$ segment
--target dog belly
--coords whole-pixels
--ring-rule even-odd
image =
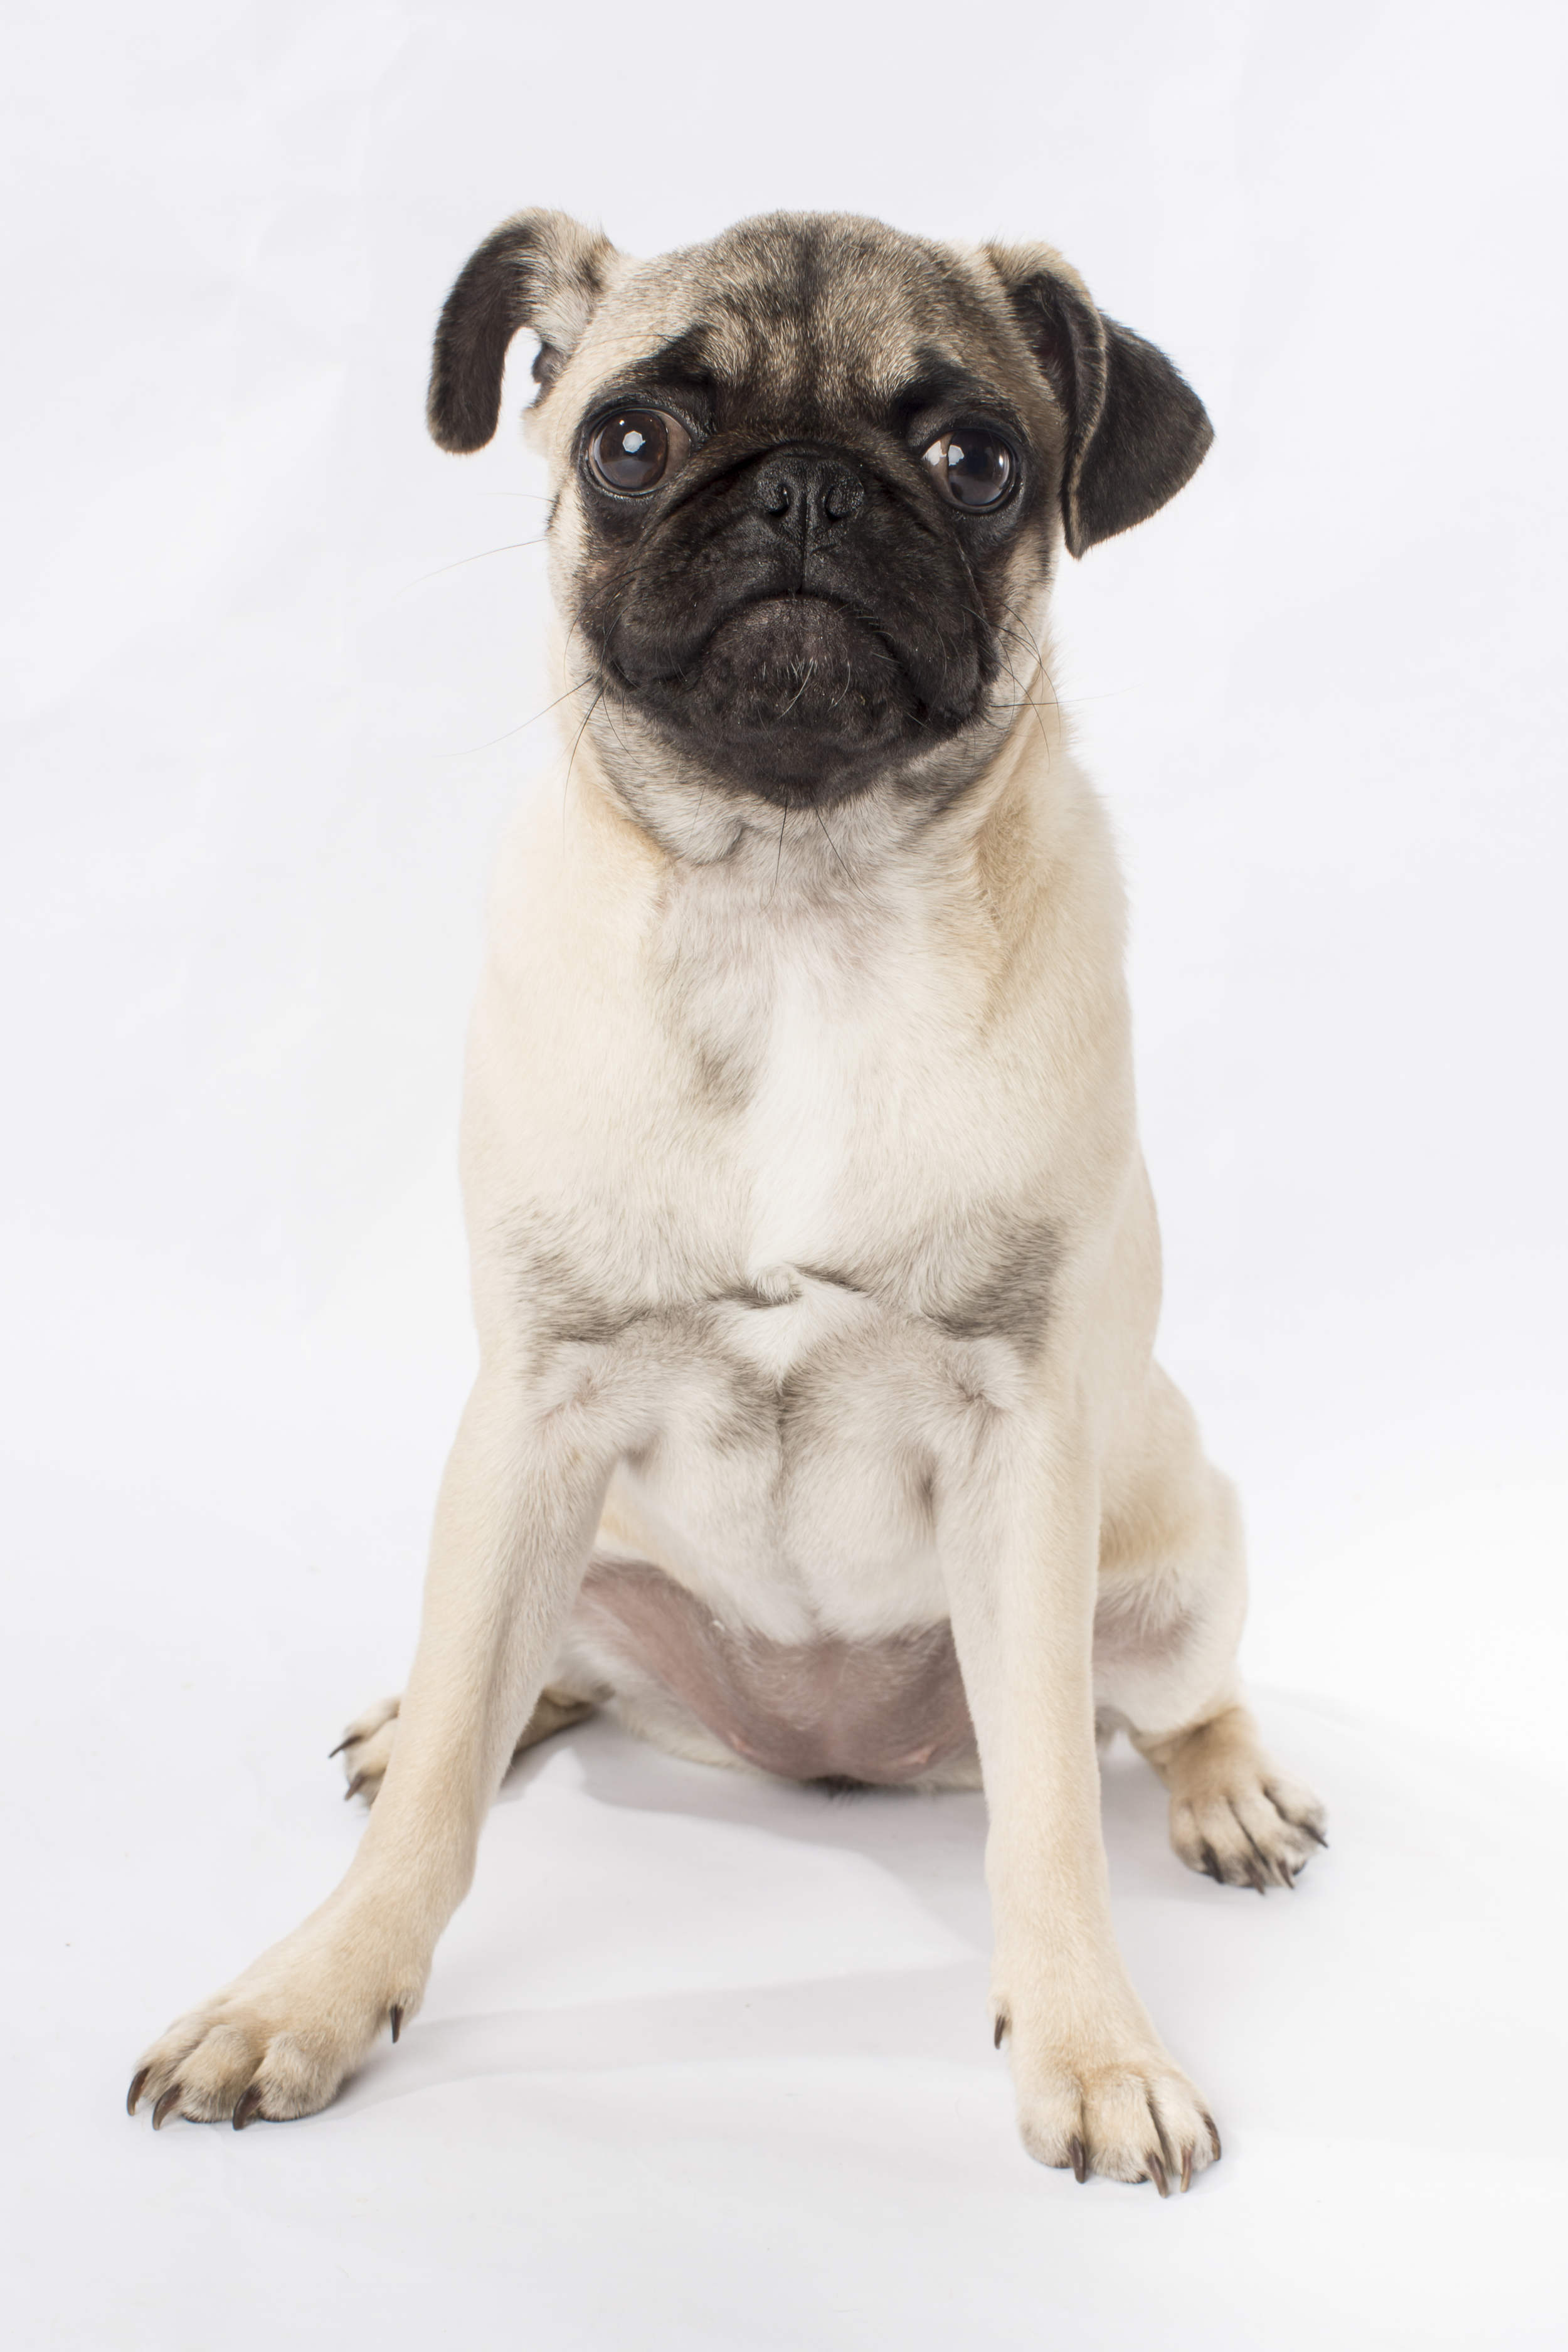
[[[839,1280],[781,1264],[763,1276],[754,1304],[719,1304],[662,1370],[657,1430],[618,1465],[555,1678],[583,1696],[616,1696],[633,1729],[688,1754],[733,1758],[786,1779],[889,1784],[973,1780],[974,1740],[952,1639],[931,1520],[929,1466],[914,1436],[910,1395],[927,1381],[930,1331]]]
[[[596,1559],[590,1567],[574,1613],[566,1649],[630,1697],[654,1685],[657,1693],[696,1719],[734,1756],[762,1769],[788,1779],[894,1785],[928,1778],[973,1752],[974,1741],[950,1627],[945,1620],[875,1640],[824,1635],[801,1643],[784,1643],[718,1619],[708,1603],[650,1562]]]

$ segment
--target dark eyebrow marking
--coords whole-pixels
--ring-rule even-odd
[[[688,329],[630,366],[619,381],[640,386],[653,383],[710,393],[714,385],[710,330],[700,324]]]
[[[1012,400],[1004,392],[941,352],[927,348],[917,354],[917,372],[891,395],[888,408],[896,431],[906,434],[918,417],[929,412],[971,410],[997,420],[1026,442],[1026,431]]]
[[[658,405],[663,396],[704,432],[712,430],[717,386],[708,361],[707,331],[700,326],[692,328],[608,379],[583,409],[579,436],[615,407],[637,402]]]

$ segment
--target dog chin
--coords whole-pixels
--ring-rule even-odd
[[[686,671],[637,696],[659,726],[698,752],[724,780],[784,805],[841,799],[875,782],[891,756],[906,753],[927,736],[911,687],[889,644],[845,605],[826,597],[795,593],[749,601],[724,617]]]

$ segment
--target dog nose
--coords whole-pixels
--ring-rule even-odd
[[[782,537],[803,549],[848,521],[864,503],[865,491],[857,467],[849,461],[826,452],[784,446],[771,453],[754,478],[754,499],[768,525]]]

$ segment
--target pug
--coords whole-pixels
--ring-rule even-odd
[[[1264,1753],[1236,1675],[1246,1580],[1236,1499],[1153,1354],[1160,1242],[1135,1125],[1118,862],[1053,694],[1046,614],[1056,565],[1152,517],[1194,472],[1212,437],[1205,409],[1168,358],[1098,310],[1076,272],[1047,246],[942,247],[854,216],[773,215],[647,263],[556,212],[524,211],[487,237],[457,278],[437,331],[427,418],[444,449],[474,452],[494,436],[512,338],[538,337],[530,434],[548,459],[561,773],[529,806],[504,855],[469,1045],[461,1150],[481,1364],[441,1486],[419,1641],[405,1693],[362,1715],[342,1744],[351,1786],[374,1803],[344,1882],[304,1924],[151,2047],[135,2072],[129,2105],[240,2126],[321,2109],[388,2027],[394,2040],[420,2006],[437,1938],[469,1884],[485,1812],[517,1751],[599,1706],[679,1756],[805,1782],[984,1789],[995,1928],[989,2022],[1009,2053],[1024,2144],[1045,2165],[1183,2189],[1221,2153],[1214,2119],[1135,1992],[1114,1937],[1100,1817],[1097,1740],[1123,1730],[1165,1783],[1177,1856],[1228,1886],[1288,1888],[1325,1838],[1313,1792]]]

